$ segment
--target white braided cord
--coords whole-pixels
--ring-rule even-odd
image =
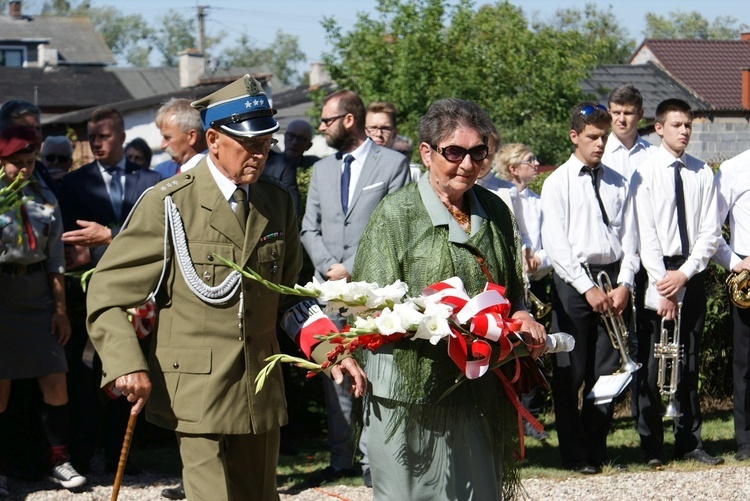
[[[170,196],[166,196],[164,200],[165,206],[165,257],[166,253],[167,239],[166,233],[171,225],[172,231],[172,241],[178,266],[186,284],[195,295],[204,302],[211,304],[220,304],[224,303],[235,294],[241,284],[241,274],[234,269],[221,284],[212,287],[205,284],[198,275],[193,265],[186,240],[184,226],[180,215]]]

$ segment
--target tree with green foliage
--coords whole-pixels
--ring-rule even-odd
[[[520,141],[530,145],[544,163],[562,163],[569,155],[568,135],[570,111],[583,97],[579,84],[596,65],[612,57],[610,33],[592,29],[580,32],[567,23],[564,30],[556,24],[539,24],[531,28],[521,9],[507,2],[500,2],[475,9],[471,1],[463,0],[453,5],[446,0],[380,0],[375,9],[376,17],[360,13],[353,29],[345,34],[332,17],[323,22],[332,51],[323,57],[333,80],[343,87],[353,89],[365,101],[384,100],[393,102],[399,110],[399,130],[415,139],[418,121],[433,100],[450,97],[474,100],[489,112],[505,141]],[[592,5],[580,19],[602,19]]]
[[[278,29],[274,40],[268,47],[260,49],[254,46],[247,34],[240,35],[237,46],[226,49],[221,57],[222,64],[228,66],[239,66],[254,67],[267,65],[275,78],[285,84],[293,84],[299,80],[299,76],[295,66],[307,58],[300,48],[298,36],[289,35]]]
[[[672,11],[666,17],[652,13],[647,13],[645,17],[646,25],[644,36],[651,39],[690,39],[713,40],[728,40],[739,39],[741,33],[749,28],[746,24],[738,24],[738,20],[731,16],[717,16],[712,22],[705,18],[697,11],[688,12],[678,11]]]

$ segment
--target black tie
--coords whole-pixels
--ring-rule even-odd
[[[344,161],[344,165],[341,180],[341,203],[344,214],[346,214],[348,209],[349,195],[349,187],[351,176],[351,164],[355,158],[350,154],[345,156]]]
[[[676,201],[677,217],[681,246],[682,257],[688,257],[690,249],[687,230],[686,213],[684,191],[683,182],[680,174],[681,162],[677,162],[673,163],[674,171],[675,189]]]
[[[591,178],[593,187],[599,206],[603,222],[604,222],[605,226],[609,226],[609,222],[607,214],[602,200],[600,194],[597,179],[601,168],[593,169],[585,166],[582,168],[582,172],[592,177]]]
[[[241,226],[244,230],[246,224],[248,212],[248,207],[247,203],[245,190],[241,187],[237,187],[232,196],[235,203],[236,201],[235,214]]]

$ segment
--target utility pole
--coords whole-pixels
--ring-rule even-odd
[[[208,6],[197,5],[198,33],[198,49],[202,55],[205,53],[205,19],[207,15],[206,11],[210,7]]]

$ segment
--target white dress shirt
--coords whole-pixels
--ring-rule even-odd
[[[530,277],[531,280],[539,280],[552,271],[552,265],[548,257],[546,252],[542,247],[541,224],[542,217],[541,210],[541,197],[527,187],[518,194],[518,199],[520,203],[520,209],[522,213],[518,220],[523,220],[530,246],[534,253],[539,258],[541,262],[537,272]]]
[[[736,266],[743,259],[739,256],[750,256],[750,149],[724,162],[715,176],[715,182],[717,193],[718,223],[721,227],[729,213],[731,240],[729,244],[721,237],[714,259],[718,264],[730,270]]]
[[[344,159],[347,155],[351,155],[355,158],[350,165],[351,173],[348,194],[348,205],[350,205],[352,200],[357,183],[362,171],[364,164],[374,142],[368,137],[358,148],[351,152],[347,153],[342,152],[341,163],[341,167],[342,173],[344,168]]]
[[[582,294],[596,285],[586,273],[582,263],[593,265],[605,265],[621,260],[620,270],[616,283],[633,283],[634,277],[639,268],[637,253],[637,233],[634,209],[627,182],[623,176],[601,164],[598,182],[600,195],[610,223],[605,225],[590,176],[580,171],[584,165],[574,154],[568,161],[557,169],[545,180],[541,197],[542,215],[542,242],[555,271],[562,279]]]
[[[675,162],[681,162],[680,174],[683,182],[686,214],[686,223],[689,245],[689,255],[679,270],[689,279],[706,268],[710,259],[714,254],[721,238],[721,229],[718,222],[716,193],[712,171],[705,163],[685,153],[678,160],[661,145],[647,161],[636,169],[631,180],[631,188],[635,200],[638,224],[639,248],[641,260],[649,275],[649,285],[646,291],[646,307],[657,310],[661,297],[655,289],[655,283],[663,279],[666,274],[663,258],[682,254],[677,215],[674,174]],[[678,301],[684,297],[684,287],[677,295]]]
[[[654,151],[656,151],[657,147],[648,142],[638,135],[635,143],[633,147],[628,149],[612,131],[607,141],[601,163],[609,167],[624,176],[629,182],[633,172],[639,165],[643,164]]]
[[[97,160],[97,165],[104,182],[108,194],[111,199],[110,184],[112,177],[107,170],[112,167],[119,167],[118,173],[120,178],[120,184],[122,187],[122,199],[124,199],[126,176],[126,159],[123,155],[123,158],[113,166],[106,165],[106,166]]]
[[[515,217],[521,238],[522,248],[532,247],[528,235],[523,219],[523,210],[518,195],[518,191],[516,187],[512,182],[501,179],[494,175],[491,170],[485,176],[476,180],[476,183],[497,195],[507,206]]]
[[[213,162],[210,156],[206,156],[207,163],[211,174],[222,194],[229,204],[233,212],[236,212],[237,203],[232,196],[237,188],[242,188],[246,193],[246,198],[247,200],[248,189],[248,185],[237,185],[218,170],[218,169]]]

